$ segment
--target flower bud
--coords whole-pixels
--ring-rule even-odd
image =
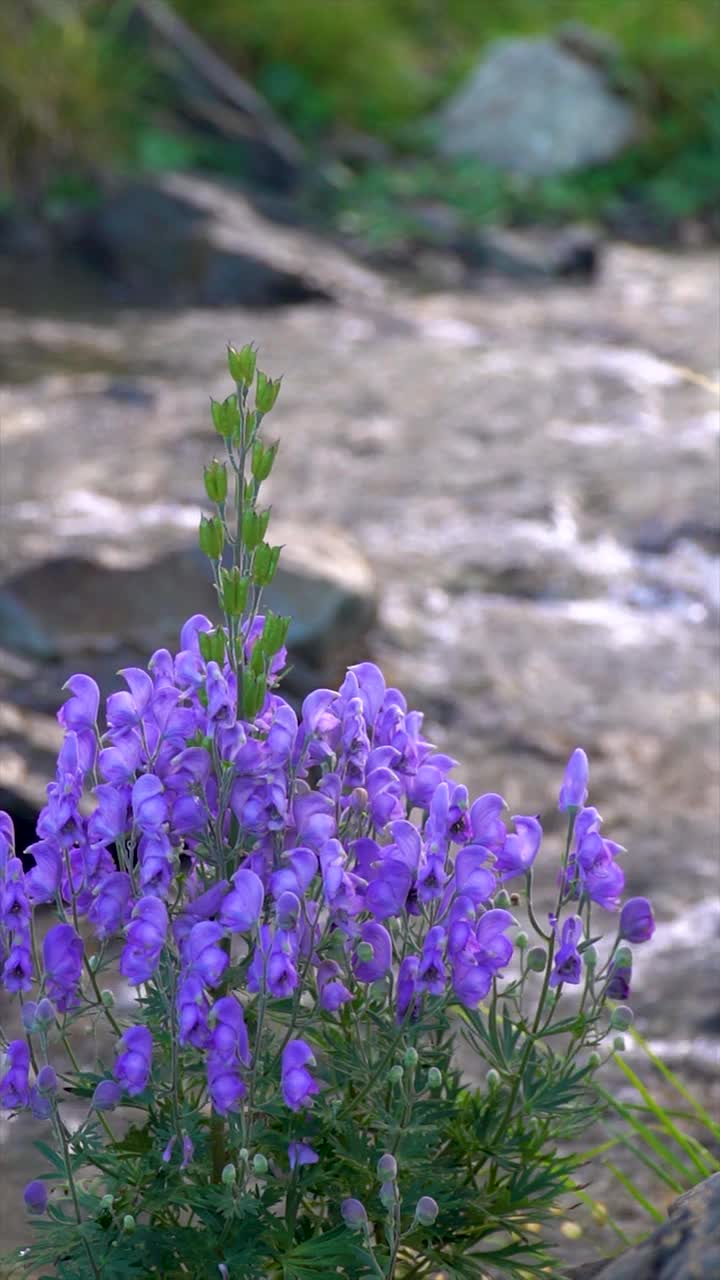
[[[261,1153],[256,1153],[253,1158],[253,1169],[255,1174],[259,1176],[264,1176],[268,1171],[268,1162],[265,1156]]]
[[[367,1225],[367,1214],[364,1205],[359,1200],[352,1198],[347,1198],[341,1202],[341,1214],[346,1226],[353,1230],[359,1230],[364,1229]]]
[[[391,1085],[397,1085],[403,1080],[403,1067],[399,1064],[395,1064],[390,1070],[388,1074],[388,1080]]]
[[[396,1187],[394,1181],[385,1181],[380,1188],[379,1196],[381,1203],[386,1210],[390,1210],[394,1205],[396,1201],[397,1195]]]
[[[269,586],[274,577],[279,559],[281,546],[271,546],[265,542],[261,542],[255,550],[253,562],[253,577],[256,584],[260,586]]]
[[[422,1196],[417,1203],[415,1211],[415,1218],[417,1222],[424,1226],[430,1226],[434,1224],[439,1214],[439,1208],[436,1201],[431,1196]]]
[[[48,1201],[48,1191],[45,1183],[38,1180],[34,1180],[27,1184],[24,1190],[23,1195],[24,1202],[29,1212],[34,1213],[41,1214],[45,1212]]]
[[[262,371],[258,371],[255,401],[258,412],[265,414],[269,413],[276,403],[281,387],[281,379],[271,380]]]
[[[257,354],[252,345],[248,344],[239,349],[228,344],[227,356],[230,375],[235,382],[243,386],[250,386],[255,374]]]
[[[105,1210],[111,1210],[114,1204],[114,1198],[112,1194],[106,1192],[100,1200],[100,1207]]]
[[[127,1214],[123,1216],[122,1224],[123,1230],[129,1234],[135,1233],[136,1228],[136,1222],[134,1216],[131,1214]]]
[[[222,1184],[228,1187],[234,1185],[237,1179],[237,1172],[233,1163],[229,1163],[224,1166],[221,1175]]]
[[[35,1016],[38,1026],[47,1026],[52,1025],[55,1021],[55,1010],[51,1002],[47,997],[44,997],[38,1002]]]
[[[598,960],[598,955],[597,950],[593,944],[586,946],[582,951],[582,957],[585,964],[588,969],[593,969],[596,967]]]
[[[223,608],[230,617],[240,617],[246,606],[250,582],[248,577],[243,576],[237,566],[230,569],[222,569],[220,576],[221,589],[220,593]]]
[[[95,973],[97,970],[99,965],[100,959],[99,955],[94,954],[89,957],[88,962],[88,966],[91,972]]]
[[[99,1082],[94,1091],[92,1102],[93,1107],[99,1111],[109,1111],[114,1109],[118,1104],[122,1096],[122,1089],[120,1085],[113,1080],[107,1079]]]
[[[411,1069],[416,1067],[419,1061],[419,1056],[417,1050],[411,1046],[406,1051],[403,1058],[403,1063],[404,1067]]]
[[[620,1005],[612,1011],[610,1022],[610,1028],[622,1031],[627,1030],[632,1024],[634,1019],[633,1010],[628,1006],[624,1005]]]
[[[625,1040],[623,1036],[616,1036],[613,1040],[613,1051],[616,1053],[620,1053],[624,1052],[626,1047]]]
[[[110,989],[103,989],[101,992],[101,1000],[103,1007],[109,1009],[113,1007],[115,1003],[115,997],[113,993]]]
[[[204,481],[206,494],[211,501],[219,505],[223,504],[227,498],[228,486],[228,479],[226,465],[214,458],[212,463],[204,468]]]
[[[247,1163],[249,1159],[249,1150],[245,1147],[241,1147],[238,1153],[238,1157],[241,1162]]]
[[[386,1153],[379,1158],[376,1166],[378,1179],[382,1182],[393,1180],[397,1177],[397,1163],[395,1157],[390,1153]]]
[[[523,930],[517,933],[515,940],[515,944],[518,949],[522,951],[528,947],[529,941],[528,935]]]
[[[432,1090],[438,1090],[442,1085],[443,1081],[442,1072],[436,1067],[434,1066],[429,1069],[427,1079],[428,1087]]]
[[[526,962],[528,970],[532,972],[541,972],[545,969],[547,962],[547,952],[545,948],[541,946],[535,946],[528,951]]]
[[[567,1220],[561,1224],[560,1229],[561,1234],[568,1240],[576,1240],[581,1238],[583,1234],[583,1229],[580,1223]]]
[[[203,553],[213,560],[217,560],[221,558],[224,545],[224,530],[220,518],[216,516],[210,518],[201,516],[198,536],[200,549]]]
[[[629,946],[621,945],[617,950],[615,954],[613,963],[615,968],[630,968],[632,965],[632,952]]]
[[[511,904],[510,894],[504,889],[500,889],[494,899],[494,907],[507,910]]]
[[[600,1066],[601,1060],[600,1054],[596,1051],[594,1051],[589,1054],[587,1062],[588,1067],[594,1070]]]
[[[494,1068],[490,1068],[487,1073],[486,1080],[486,1084],[489,1091],[491,1091],[498,1087],[500,1080],[499,1074]]]
[[[37,1085],[40,1093],[49,1096],[53,1095],[57,1089],[57,1076],[53,1067],[49,1065],[42,1067],[37,1077]]]
[[[238,431],[240,424],[240,413],[236,394],[232,394],[223,401],[218,402],[211,399],[211,413],[213,424],[217,433],[225,439],[232,437]]]
[[[357,956],[359,961],[363,963],[367,963],[373,960],[374,956],[373,948],[371,944],[365,941],[361,941],[357,947]]]
[[[24,1030],[31,1033],[35,1030],[38,1024],[37,1012],[39,1005],[33,1001],[28,1001],[21,1007],[21,1019]]]

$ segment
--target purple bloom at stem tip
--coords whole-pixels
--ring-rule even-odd
[[[558,807],[561,812],[574,811],[583,806],[588,795],[589,764],[587,756],[583,749],[578,747],[573,752],[567,764],[559,796]]]
[[[582,960],[577,948],[583,933],[582,922],[579,916],[575,915],[568,918],[563,925],[561,937],[561,944],[557,952],[549,986],[555,987],[562,983],[579,984],[582,970]]]
[[[627,900],[622,908],[619,924],[619,937],[631,943],[641,943],[651,939],[655,931],[655,922],[651,904],[646,898],[636,897]]]
[[[143,1092],[149,1080],[152,1063],[152,1036],[147,1027],[140,1025],[127,1028],[121,1039],[122,1052],[116,1061],[114,1068],[115,1079],[124,1086],[130,1096],[135,1096]]]
[[[299,1111],[302,1107],[311,1105],[312,1097],[319,1092],[319,1086],[307,1069],[308,1065],[315,1066],[315,1060],[310,1046],[304,1041],[298,1039],[289,1041],[282,1053],[281,1085],[285,1103],[292,1111]]]

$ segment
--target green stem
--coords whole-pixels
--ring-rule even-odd
[[[82,1218],[75,1183],[66,1131],[62,1121],[56,1104],[54,1110],[54,1126],[57,1138],[62,1150],[68,1184],[73,1203],[77,1224],[82,1228]],[[88,1240],[82,1235],[82,1241],[95,1280],[100,1280],[100,1271],[96,1263]]]

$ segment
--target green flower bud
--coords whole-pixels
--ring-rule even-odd
[[[238,566],[234,566],[230,569],[222,569],[220,574],[221,598],[223,608],[229,617],[241,617],[246,607],[250,583],[248,578],[242,575]]]
[[[403,1067],[399,1064],[395,1064],[390,1070],[388,1074],[388,1080],[391,1085],[397,1085],[403,1080]]]
[[[221,1175],[221,1181],[226,1186],[230,1186],[234,1185],[237,1179],[237,1172],[235,1166],[229,1163],[224,1166]]]
[[[529,943],[528,935],[523,930],[517,933],[515,940],[515,945],[521,951],[526,949]]]
[[[614,966],[621,968],[630,968],[632,965],[632,951],[627,945],[621,945],[617,950],[614,957]]]
[[[490,1068],[487,1073],[486,1080],[486,1084],[489,1091],[492,1091],[497,1088],[500,1082],[499,1073],[494,1068]]]
[[[620,1053],[624,1052],[626,1047],[625,1040],[623,1036],[616,1036],[613,1040],[613,1051],[616,1053]]]
[[[97,971],[99,963],[99,956],[96,954],[94,954],[89,957],[88,966],[93,974]]]
[[[374,954],[373,948],[371,944],[362,940],[357,947],[357,956],[359,961],[363,963],[367,963],[373,960]]]
[[[243,683],[243,715],[246,720],[254,720],[264,703],[267,690],[267,681],[265,675],[257,675],[249,668],[244,672]]]
[[[438,1090],[442,1085],[443,1081],[442,1072],[436,1067],[434,1066],[429,1069],[427,1079],[428,1087],[432,1090]]]
[[[211,415],[216,432],[225,439],[229,438],[236,434],[240,426],[240,413],[237,399],[237,395],[233,394],[220,403],[211,399]]]
[[[262,1176],[268,1173],[268,1162],[265,1156],[260,1153],[256,1153],[253,1158],[253,1169],[256,1175]]]
[[[214,458],[212,463],[204,468],[204,481],[206,494],[211,501],[217,504],[223,504],[227,498],[228,484],[228,479],[226,465]]]
[[[115,997],[112,991],[108,989],[103,989],[101,992],[101,1000],[103,1007],[110,1009],[115,1005]]]
[[[600,1054],[596,1051],[592,1051],[588,1057],[587,1064],[593,1070],[598,1068],[601,1063],[601,1059]]]
[[[271,657],[278,653],[285,644],[290,624],[292,618],[275,615],[269,610],[265,617],[262,635],[263,650],[267,656]]]
[[[112,1194],[106,1192],[99,1201],[101,1209],[108,1210],[112,1209],[114,1202],[114,1198]]]
[[[279,441],[265,448],[260,439],[256,438],[253,444],[251,459],[251,473],[255,481],[259,484],[266,480],[270,474],[279,448]]]
[[[545,948],[541,946],[535,946],[528,951],[526,962],[528,970],[532,972],[543,972],[547,963],[547,952]]]
[[[210,517],[201,516],[199,531],[199,544],[201,551],[211,559],[217,560],[221,558],[224,546],[225,536],[222,522],[218,516]]]
[[[229,344],[227,354],[230,377],[237,383],[247,387],[251,385],[255,374],[257,353],[251,344],[247,344],[239,350]]]
[[[278,546],[272,546],[262,541],[256,548],[253,560],[253,576],[255,583],[259,586],[268,586],[274,578],[282,547]]]
[[[238,1153],[238,1157],[241,1162],[247,1163],[249,1159],[249,1152],[246,1147],[242,1147]]]
[[[582,950],[582,957],[585,964],[588,969],[593,969],[596,967],[598,960],[598,954],[595,946],[591,944]]]
[[[271,380],[262,371],[258,371],[255,400],[257,409],[260,413],[265,414],[269,413],[276,403],[281,387],[281,379]]]
[[[225,632],[221,629],[208,632],[198,632],[198,640],[201,655],[206,662],[213,660],[222,666],[225,654]]]
[[[509,893],[504,889],[500,889],[496,895],[495,894],[494,903],[495,907],[501,909],[508,909],[511,904],[511,899]]]
[[[123,1230],[129,1234],[133,1234],[136,1229],[136,1222],[134,1216],[130,1214],[125,1214],[122,1223]]]
[[[397,1175],[397,1163],[395,1157],[390,1153],[386,1153],[379,1158],[377,1163],[376,1170],[378,1178],[381,1182],[385,1182],[396,1179]]]
[[[439,1208],[436,1201],[431,1196],[423,1196],[419,1200],[416,1206],[415,1213],[415,1218],[417,1222],[424,1226],[430,1226],[434,1224],[439,1214]]]
[[[380,1188],[379,1197],[386,1211],[392,1209],[396,1201],[397,1193],[395,1183],[391,1181],[385,1181]]]
[[[411,1069],[416,1067],[419,1061],[419,1056],[417,1050],[411,1046],[405,1052],[403,1059],[403,1065],[407,1068]]]
[[[610,1028],[622,1031],[627,1030],[632,1024],[634,1019],[634,1015],[631,1008],[624,1005],[620,1005],[612,1011],[610,1022]]]

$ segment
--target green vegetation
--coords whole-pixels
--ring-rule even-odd
[[[339,128],[364,131],[388,144],[392,158],[379,167],[339,173],[337,215],[360,231],[386,242],[412,226],[412,201],[444,199],[468,222],[613,216],[619,201],[639,199],[650,220],[662,225],[713,210],[720,196],[720,48],[715,0],[556,0],[350,0],[174,0],[174,8],[214,49],[262,92],[276,110],[321,158]],[[36,197],[49,191],[73,196],[79,180],[109,170],[197,164],[243,176],[236,146],[193,133],[174,109],[173,90],[142,40],[133,39],[130,0],[63,0],[62,4],[25,0],[0,11],[0,110],[4,123],[0,149],[0,190]],[[647,123],[646,140],[612,164],[559,181],[523,184],[466,164],[444,165],[432,157],[423,134],[423,121],[461,80],[485,44],[497,36],[550,30],[569,21],[586,23],[616,40],[619,55],[611,71],[619,87],[635,99]]]

